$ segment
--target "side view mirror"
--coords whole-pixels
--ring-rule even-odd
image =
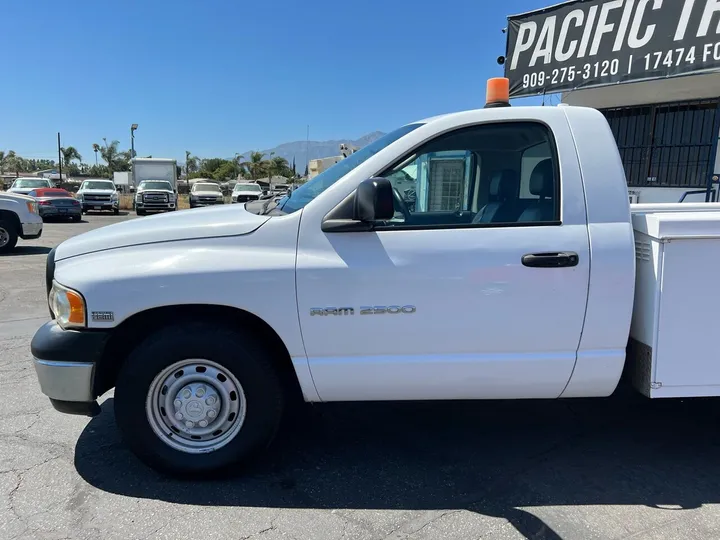
[[[363,181],[358,187],[355,194],[353,210],[353,219],[360,222],[372,223],[376,221],[388,220],[393,218],[394,214],[394,198],[390,181],[381,177],[376,177]]]
[[[392,184],[386,178],[374,177],[364,181],[357,187],[356,191],[338,206],[325,216],[320,229],[325,232],[358,232],[372,230],[376,222],[392,219],[394,215],[394,200]]]

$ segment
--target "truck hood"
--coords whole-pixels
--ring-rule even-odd
[[[140,193],[153,193],[166,194],[171,193],[169,194],[175,193],[171,190],[167,190],[151,188],[142,188],[144,189],[139,189],[135,192]]]
[[[182,211],[140,218],[103,227],[74,237],[60,244],[56,250],[55,261],[89,253],[137,245],[205,238],[242,235],[252,233],[271,217],[253,214],[235,205],[202,208],[191,211]]]
[[[214,191],[204,191],[198,190],[191,193],[192,196],[213,196],[220,197],[224,195],[220,192]]]
[[[6,191],[8,192],[0,192],[0,200],[24,201],[32,201],[36,200],[31,197],[15,192]]]
[[[9,193],[17,195],[25,195],[38,188],[11,188],[5,193]]]
[[[110,189],[87,189],[85,190],[79,191],[78,194],[82,194],[83,195],[87,194],[98,195],[110,195],[116,192],[116,190]]]

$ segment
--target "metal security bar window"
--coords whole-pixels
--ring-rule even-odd
[[[431,159],[430,164],[430,172],[429,195],[428,211],[447,211],[462,207],[464,189],[465,171],[466,163],[465,159]]]
[[[719,99],[690,102],[609,109],[602,110],[609,123],[616,140],[625,169],[628,186],[633,187],[660,186],[665,187],[688,187],[703,188],[707,186],[718,141]]]

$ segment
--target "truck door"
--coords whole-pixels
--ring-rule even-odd
[[[580,174],[574,152],[567,151],[559,158],[558,139],[573,147],[566,122],[555,116],[556,122],[509,121],[468,126],[436,137],[379,173],[395,186],[395,218],[368,232],[304,234],[303,227],[319,227],[302,219],[297,261],[297,292],[301,327],[312,376],[322,400],[550,398],[559,397],[572,374],[584,322],[589,276],[589,241]]]

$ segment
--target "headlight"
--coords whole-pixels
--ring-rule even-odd
[[[34,201],[27,201],[26,203],[28,212],[33,214],[37,214],[38,212],[38,206],[36,202]]]
[[[82,202],[83,196],[83,194],[81,193],[77,193],[76,195],[76,199]]]
[[[111,195],[111,200],[116,201],[118,200],[118,194],[119,193],[115,192]]]
[[[74,328],[86,326],[86,312],[84,299],[79,292],[69,289],[54,281],[48,297],[49,306],[59,325],[63,328]]]
[[[136,193],[135,200],[137,202],[142,202],[142,195],[143,194],[139,193],[137,195]]]

